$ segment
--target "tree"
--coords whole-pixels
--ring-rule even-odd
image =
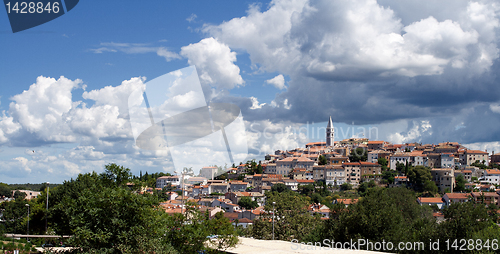
[[[324,230],[319,239],[332,239],[336,242],[347,242],[351,241],[355,242],[359,239],[382,242],[383,241],[399,242],[428,241],[429,237],[435,236],[436,226],[435,220],[432,216],[432,211],[427,207],[422,207],[415,202],[416,198],[414,191],[404,188],[374,188],[363,198],[356,203],[348,206],[333,206],[330,217],[323,226]]]
[[[238,203],[238,205],[248,210],[258,207],[258,205],[257,201],[251,199],[250,197],[245,196],[243,197],[242,197]]]
[[[415,190],[420,192],[423,191],[424,187],[424,183],[426,183],[426,181],[430,181],[432,180],[432,176],[429,168],[427,168],[423,166],[417,166],[415,167],[410,167],[407,175],[410,182],[411,183],[412,183]]]
[[[25,199],[27,195],[27,194],[23,192],[16,190],[18,191],[15,191],[13,196],[15,200],[16,199]]]
[[[455,179],[455,186],[454,191],[457,192],[462,192],[466,190],[465,187],[466,182],[467,182],[462,174],[459,174]]]
[[[405,169],[405,165],[404,163],[396,162],[396,171],[401,172],[403,172]]]
[[[309,204],[307,198],[295,192],[288,191],[283,193],[273,192],[267,192],[265,210],[270,212],[262,215],[259,219],[255,220],[251,232],[251,236],[261,239],[272,239],[272,221],[273,215],[272,211],[275,211],[274,215],[275,231],[275,239],[284,240],[298,239],[299,241],[306,238],[320,223],[319,217],[313,216],[308,212],[307,207]],[[275,202],[274,209],[273,208],[273,202]]]
[[[274,184],[271,188],[271,191],[275,191],[280,193],[286,191],[288,191],[289,190],[287,186],[285,184],[279,183],[278,184]]]
[[[357,148],[352,150],[349,156],[349,160],[352,162],[365,161],[367,161],[368,157],[368,151],[362,148]]]
[[[318,165],[326,165],[328,162],[325,156],[324,155],[320,155],[318,158]]]
[[[387,170],[388,160],[383,157],[379,157],[377,161],[380,166],[381,164],[382,170]]]
[[[4,183],[0,183],[0,197],[3,196],[7,197],[11,197],[12,195],[12,190],[9,186],[9,185]]]
[[[395,176],[397,176],[397,172],[393,170],[382,171],[382,179],[385,179],[389,184],[393,184],[395,180]]]
[[[422,191],[427,192],[432,196],[433,196],[438,192],[438,188],[434,181],[429,180],[426,180],[424,183]]]
[[[344,183],[340,186],[340,190],[344,190],[343,191],[347,190],[351,190],[352,189],[352,185],[348,183]]]

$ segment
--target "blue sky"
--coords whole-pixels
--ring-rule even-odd
[[[137,1],[81,1],[73,10],[50,22],[18,33],[12,33],[6,11],[0,11],[0,127],[0,182],[16,183],[49,181],[59,182],[93,170],[100,172],[105,164],[113,162],[130,167],[134,173],[163,171],[172,172],[174,168],[168,154],[148,153],[134,147],[125,101],[133,86],[141,84],[167,73],[192,65],[196,66],[207,100],[235,103],[241,108],[247,131],[249,158],[262,159],[264,154],[277,149],[290,149],[312,141],[325,140],[320,133],[329,116],[333,117],[337,131],[336,140],[353,136],[362,136],[363,129],[376,128],[376,134],[364,133],[371,138],[398,143],[405,142],[436,143],[446,141],[458,141],[473,148],[499,151],[500,93],[497,76],[499,65],[499,5],[494,1],[429,1],[361,0],[351,1],[303,0],[277,1],[154,1],[145,3]],[[310,131],[304,134],[297,132],[305,126]]]

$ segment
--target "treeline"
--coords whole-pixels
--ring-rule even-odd
[[[47,187],[47,183],[32,184],[28,183],[24,184],[12,184],[0,183],[0,197],[4,196],[5,197],[13,197],[13,191],[18,190],[27,190],[38,191],[42,191]],[[58,185],[59,184],[52,184],[49,186],[54,187]]]
[[[266,195],[268,199],[266,206],[266,211],[275,211],[274,223],[275,227],[274,238],[280,240],[319,243],[326,247],[324,240],[328,239],[327,244],[333,242],[348,243],[362,241],[381,242],[390,242],[396,245],[392,250],[386,248],[385,252],[410,253],[455,253],[460,250],[462,238],[466,241],[474,241],[474,247],[467,249],[470,242],[465,243],[465,253],[498,253],[500,241],[500,230],[498,224],[498,207],[494,205],[487,206],[483,203],[470,202],[453,204],[443,210],[444,221],[438,223],[434,217],[432,208],[428,206],[420,206],[416,201],[417,197],[415,191],[404,188],[388,188],[372,187],[365,190],[364,197],[359,198],[358,202],[347,207],[343,204],[336,204],[331,209],[329,219],[321,221],[319,213],[311,217],[306,207],[310,202],[310,198],[291,191],[277,192],[268,192]],[[249,234],[255,238],[272,239],[272,214],[268,213],[256,220]],[[411,243],[424,243],[425,249],[396,250],[398,242]],[[430,242],[439,242],[434,249],[430,249]],[[356,248],[367,249],[360,246]]]
[[[162,210],[157,194],[139,194],[140,185],[131,186],[127,185],[133,178],[129,169],[110,163],[102,174],[93,172],[79,175],[75,180],[66,181],[61,185],[50,189],[49,196],[49,211],[45,210],[46,200],[46,190],[36,199],[29,201],[22,199],[1,203],[0,207],[3,211],[5,223],[0,226],[0,233],[26,232],[27,226],[27,203],[30,207],[30,234],[42,234],[73,235],[71,239],[65,240],[67,244],[79,247],[73,253],[193,253],[200,252],[211,253],[234,245],[237,241],[237,233],[229,220],[220,214],[210,221],[208,215],[195,211],[190,204],[183,214],[169,215]],[[210,239],[214,248],[206,248],[205,243],[210,235],[218,235],[219,237]],[[45,226],[45,218],[48,222],[48,228],[46,233]]]

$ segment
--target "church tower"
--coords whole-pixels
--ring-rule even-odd
[[[332,120],[331,116],[330,116],[328,124],[326,130],[326,145],[327,147],[332,146],[334,146],[334,129]]]

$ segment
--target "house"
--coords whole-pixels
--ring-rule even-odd
[[[469,166],[473,163],[477,161],[481,162],[480,163],[484,162],[485,166],[489,164],[489,157],[487,152],[485,152],[478,150],[471,150],[465,149],[459,152],[458,151],[459,156],[459,160],[462,165],[466,165]]]
[[[464,169],[465,170],[455,170],[454,175],[455,173],[455,178],[459,176],[460,175],[462,175],[467,182],[472,182],[472,170],[468,170]]]
[[[333,204],[343,204],[347,207],[352,204],[354,204],[358,202],[358,199],[337,199],[333,201]]]
[[[210,186],[212,193],[219,193],[224,194],[228,192],[229,188],[229,184],[227,183],[211,183]]]
[[[218,169],[217,167],[203,167],[200,171],[200,172],[199,176],[204,178],[213,180],[217,175]]]
[[[445,200],[445,205],[448,206],[452,204],[453,203],[460,203],[467,202],[471,195],[470,193],[446,193],[443,197],[444,202]]]
[[[208,180],[207,178],[203,177],[190,177],[186,179],[185,178],[185,183],[188,184],[194,185],[197,184],[206,185]]]
[[[492,170],[486,169],[483,175],[484,176],[480,178],[481,183],[495,184],[496,185],[500,184],[500,170],[496,169],[490,169]]]
[[[315,204],[308,205],[307,210],[312,214],[320,214],[322,218],[329,218],[330,209],[325,205],[323,205],[319,203]]]
[[[246,191],[247,188],[250,187],[249,183],[241,181],[232,181],[228,184],[230,184],[230,190],[231,192]]]
[[[211,192],[212,194],[211,189],[209,185],[199,185],[197,186],[193,186],[192,196],[195,197],[202,196],[206,196],[210,194]]]
[[[396,170],[396,167],[398,163],[401,163],[407,165],[405,164],[410,163],[410,153],[406,153],[396,152],[398,153],[394,153],[391,157],[390,155],[389,166],[391,170]]]
[[[298,189],[298,182],[296,180],[290,179],[286,179],[282,180],[285,185],[291,190],[293,191],[297,191]]]
[[[488,205],[489,204],[498,204],[498,200],[499,196],[500,195],[495,192],[472,192],[471,194],[473,198],[476,203],[483,203],[483,202]]]
[[[39,191],[25,190],[13,190],[12,193],[12,197],[13,197],[15,192],[18,191],[22,193],[24,193],[26,194],[25,198],[26,200],[30,200],[34,198],[35,198],[40,195],[40,193]]]
[[[360,161],[359,163],[360,165],[360,170],[361,178],[364,179],[380,179],[381,177],[381,165],[377,163],[367,162]]]
[[[312,172],[312,168],[314,165],[314,161],[309,159],[305,157],[287,157],[287,158],[280,160],[279,159],[276,163],[276,170],[277,174],[283,175],[287,175],[295,168],[303,168],[307,170],[311,170]]]
[[[202,213],[204,213],[208,212],[209,218],[210,219],[211,219],[219,212],[225,212],[224,210],[219,207],[213,207],[201,206],[201,207],[197,209]]]
[[[383,149],[386,143],[385,141],[368,141],[367,146],[369,151],[378,150],[379,150]]]
[[[432,180],[435,182],[439,190],[439,191],[444,192],[448,188],[450,192],[454,192],[453,191],[455,184],[454,168],[432,168],[431,171]]]
[[[430,197],[419,197],[417,200],[417,201],[421,206],[426,205],[432,206],[433,205],[437,205],[438,208],[441,209],[445,206],[445,202],[442,198]]]
[[[164,189],[163,188],[168,186],[169,184],[173,186],[180,186],[180,177],[178,176],[163,176],[156,179],[156,187]]]
[[[220,207],[226,211],[224,212],[238,212],[242,210],[240,208],[239,205],[230,203],[221,203]]]
[[[328,185],[337,186],[341,185],[346,182],[346,176],[347,178],[346,172],[343,166],[327,166],[324,173],[325,175],[325,183]]]
[[[250,197],[250,199],[253,201],[258,201],[256,202],[260,205],[259,206],[263,204],[265,200],[265,195],[261,193],[257,192],[228,192],[230,193],[226,193],[225,197],[230,200],[234,204],[238,204],[238,203],[243,196]]]
[[[276,174],[276,163],[268,163],[266,166],[265,170],[264,171],[265,174]]]
[[[345,169],[346,180],[345,181],[349,183],[354,185],[358,185],[361,179],[361,171],[360,166],[362,165],[358,162],[349,162],[343,164],[343,168]]]
[[[247,218],[244,218],[240,219],[234,220],[232,224],[235,226],[240,226],[244,228],[246,228],[254,223],[253,222],[253,221]]]

